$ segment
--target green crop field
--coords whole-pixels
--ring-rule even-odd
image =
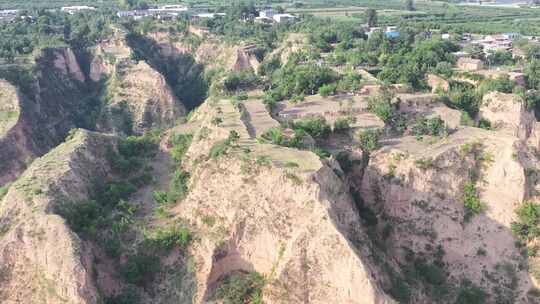
[[[281,6],[289,12],[300,14],[308,14],[323,18],[333,18],[337,20],[363,23],[366,8],[377,9],[380,25],[399,24],[403,22],[416,24],[424,24],[429,27],[451,30],[474,32],[487,34],[501,32],[518,32],[529,35],[540,35],[540,8],[511,8],[476,6],[463,6],[441,1],[435,1],[419,0],[415,1],[415,11],[405,11],[404,0],[306,0],[302,1],[268,0],[247,0],[243,2],[253,2],[256,6],[261,7],[268,5]],[[121,0],[0,0],[0,9],[30,9],[53,8],[71,5],[90,5],[102,8],[118,8]],[[171,4],[185,4],[191,7],[206,9],[218,9],[243,0],[145,0],[148,5]]]

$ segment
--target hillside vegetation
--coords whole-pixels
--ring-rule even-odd
[[[294,22],[264,24],[245,18],[258,13],[257,5],[247,2],[200,1],[196,4],[227,15],[213,18],[117,18],[111,8],[141,8],[147,4],[138,1],[98,2],[99,10],[71,15],[56,11],[31,9],[35,22],[21,17],[0,26],[0,303],[150,304],[195,303],[437,303],[539,303],[540,171],[540,47],[531,39],[515,39],[512,44],[523,53],[471,51],[457,35],[485,21],[536,32],[536,25],[527,22],[538,13],[532,9],[464,8],[451,2],[350,0],[268,3],[300,17]],[[397,36],[359,26],[366,21],[379,25],[396,24]],[[38,5],[91,4],[83,1],[50,1]],[[499,31],[486,25],[477,32]],[[24,5],[15,0],[0,5]],[[465,63],[460,50],[470,53]],[[30,0],[25,7],[39,4]]]

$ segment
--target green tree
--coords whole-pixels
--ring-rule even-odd
[[[527,84],[529,88],[534,89],[540,89],[540,60],[538,59],[534,59],[526,66],[525,71],[524,70],[527,80]]]
[[[376,130],[369,129],[367,130],[361,131],[358,135],[359,140],[360,144],[360,148],[364,151],[364,153],[368,155],[373,151],[377,150],[380,146],[379,141],[380,133]]]

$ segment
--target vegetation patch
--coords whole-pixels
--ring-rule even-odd
[[[188,228],[181,224],[177,224],[164,228],[158,228],[145,236],[145,241],[151,246],[158,249],[163,250],[171,250],[174,246],[184,249],[189,245],[193,238],[192,234]]]
[[[153,280],[155,274],[159,271],[160,267],[160,262],[158,257],[152,255],[140,254],[135,254],[127,257],[127,261],[122,265],[121,264],[120,272],[122,276],[127,283],[132,284],[139,286],[143,286],[147,283]]]
[[[419,138],[425,135],[434,136],[446,136],[448,133],[448,131],[444,121],[439,117],[430,118],[428,119],[424,117],[419,117],[416,121],[412,128],[412,134]]]
[[[462,202],[463,202],[465,209],[465,214],[464,219],[466,223],[475,215],[479,214],[486,209],[485,203],[481,202],[478,196],[476,185],[471,181],[466,182],[463,188]]]
[[[487,296],[486,292],[476,285],[469,281],[463,281],[458,291],[458,294],[456,299],[455,304],[482,304],[487,303]]]
[[[513,222],[511,226],[512,231],[521,241],[526,242],[531,239],[533,239],[540,236],[539,221],[540,223],[540,205],[537,204],[530,201],[525,201],[516,209],[517,221]]]
[[[1,201],[3,197],[7,194],[9,190],[10,184],[7,184],[1,187],[0,188],[0,199]]]
[[[360,147],[364,153],[364,154],[368,155],[372,152],[380,148],[379,137],[380,139],[380,132],[377,130],[368,129],[366,130],[360,131],[358,134],[358,138],[360,143]]]
[[[224,304],[250,303],[255,304],[262,304],[262,291],[266,282],[263,276],[255,272],[249,273],[239,273],[230,275],[225,278],[217,288],[214,293],[214,300],[222,300]]]

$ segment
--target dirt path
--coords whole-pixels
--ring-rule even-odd
[[[130,201],[136,203],[140,203],[142,207],[140,216],[143,217],[150,215],[157,206],[153,196],[154,191],[168,191],[169,185],[174,168],[173,161],[168,150],[164,144],[162,143],[156,156],[150,163],[149,165],[153,168],[152,173],[154,180],[151,184],[145,186],[138,191],[131,197]]]
[[[253,101],[248,101],[242,104],[245,110],[245,119],[243,119],[245,125],[251,138],[256,138],[273,128],[276,128],[280,126],[279,123],[270,116],[265,106],[261,100],[251,100]]]

